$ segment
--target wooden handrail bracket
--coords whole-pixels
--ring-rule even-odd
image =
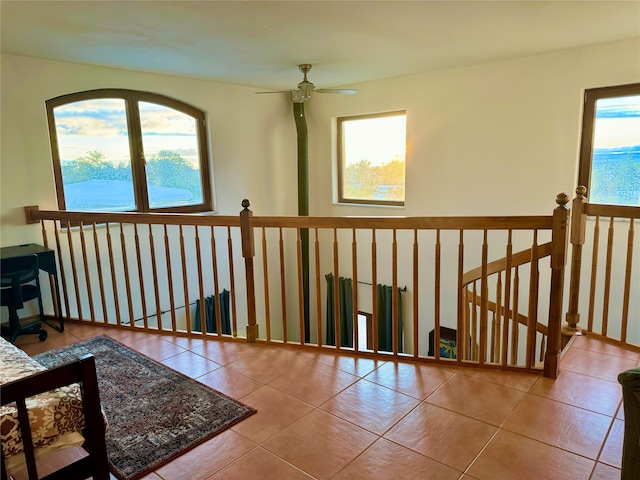
[[[24,209],[25,216],[25,220],[27,224],[33,224],[40,223],[40,221],[36,219],[33,218],[32,213],[34,211],[38,211],[40,206],[36,205],[31,205],[29,206],[25,206]]]

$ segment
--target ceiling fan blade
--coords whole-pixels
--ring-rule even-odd
[[[290,93],[291,91],[292,90],[288,90],[284,91],[265,91],[255,92],[253,93],[260,94],[264,94],[281,93]]]
[[[321,93],[346,94],[356,94],[358,90],[354,89],[315,89],[314,92]]]

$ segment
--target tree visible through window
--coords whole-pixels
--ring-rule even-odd
[[[594,203],[635,206],[640,205],[640,84],[590,89],[585,92],[580,159],[579,184],[586,186],[589,200]]]
[[[46,101],[59,209],[80,211],[172,211],[189,212],[211,210],[211,199],[206,142],[204,112],[184,103],[156,94],[126,90],[109,89],[83,92],[55,98]]]
[[[380,114],[338,118],[338,201],[344,203],[354,203],[396,205],[404,205],[405,195],[406,120],[406,115],[404,111]]]

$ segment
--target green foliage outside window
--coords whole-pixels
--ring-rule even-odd
[[[345,175],[345,197],[350,198],[365,198],[374,199],[383,197],[388,200],[393,200],[404,201],[405,162],[397,156],[389,162],[378,165],[372,165],[370,161],[364,160],[347,165]]]
[[[159,186],[189,190],[195,197],[201,197],[201,180],[199,171],[175,151],[164,149],[146,161],[146,171],[148,184]],[[104,152],[94,150],[89,152],[84,156],[62,164],[62,173],[65,184],[70,184],[93,180],[118,180],[132,182],[132,173],[130,165],[125,163],[114,163],[106,160]]]

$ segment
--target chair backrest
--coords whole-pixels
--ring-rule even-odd
[[[0,272],[1,286],[3,290],[2,299],[2,305],[11,306],[18,309],[23,307],[23,296],[22,285],[29,284],[34,281],[38,292],[40,288],[39,281],[39,267],[37,254],[0,259]]]
[[[38,256],[34,254],[1,259],[0,260],[0,276],[3,280],[2,284],[5,286],[6,279],[12,279],[12,285],[13,283],[13,279],[17,279],[18,285],[30,282],[37,279],[39,274]]]

